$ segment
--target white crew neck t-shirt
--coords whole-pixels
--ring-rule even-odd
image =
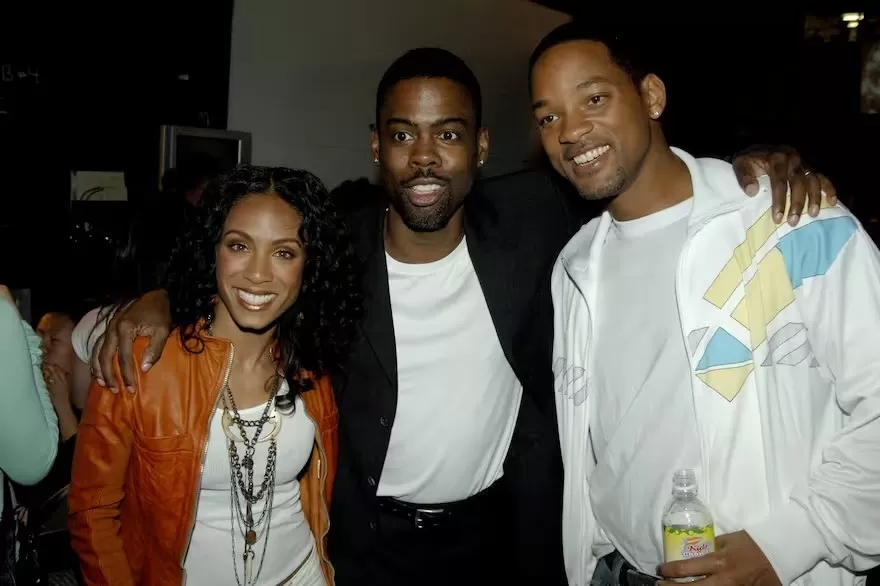
[[[398,392],[397,408],[385,462],[377,494],[419,504],[437,504],[463,500],[485,489],[502,476],[504,462],[512,437],[522,395],[522,387],[503,352],[464,239],[446,258],[426,264],[408,264],[399,262],[386,253],[386,258],[397,354]]]
[[[595,551],[600,556],[615,548],[640,571],[653,574],[663,560],[661,515],[671,497],[672,474],[680,468],[697,468],[699,477],[700,455],[687,350],[680,324],[675,287],[678,262],[686,237],[692,198],[666,209],[637,220],[613,223],[601,253],[593,364],[595,375],[589,435],[599,464],[589,483],[592,506],[602,534]]]

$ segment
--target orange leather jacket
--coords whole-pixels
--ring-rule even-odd
[[[69,524],[72,546],[79,557],[87,584],[123,586],[143,584],[153,586],[182,584],[185,580],[183,566],[194,526],[209,427],[234,350],[228,341],[202,335],[206,346],[201,354],[186,351],[175,330],[169,338],[161,358],[148,373],[138,373],[138,393],[111,393],[93,383],[79,428],[69,496]],[[300,484],[303,511],[313,533],[327,583],[333,584],[333,570],[326,557],[326,536],[329,529],[329,502],[336,470],[338,413],[329,378],[316,379],[314,388],[301,396],[318,432],[312,454]],[[136,364],[140,364],[148,340],[139,338],[135,343]],[[116,375],[122,389],[118,365]]]

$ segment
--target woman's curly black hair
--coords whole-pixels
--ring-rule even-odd
[[[199,353],[203,347],[197,324],[202,320],[211,323],[216,293],[216,250],[228,214],[236,203],[254,194],[275,194],[300,212],[303,218],[300,236],[303,240],[307,254],[300,293],[293,305],[281,317],[278,325],[276,356],[290,386],[290,393],[279,401],[279,406],[290,406],[297,395],[312,388],[313,381],[301,374],[308,372],[318,376],[339,371],[342,367],[362,312],[361,267],[352,250],[347,229],[335,210],[323,183],[310,172],[285,168],[239,165],[229,174],[214,182],[205,192],[200,217],[179,239],[170,261],[167,282],[173,325],[178,328],[184,347]]]

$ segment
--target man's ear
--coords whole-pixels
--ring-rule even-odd
[[[639,86],[643,102],[650,118],[656,120],[660,117],[665,109],[667,97],[665,85],[661,79],[655,74],[649,74],[644,77]]]
[[[489,129],[484,127],[479,129],[477,138],[478,144],[478,165],[482,166],[487,162],[489,154]]]
[[[371,151],[372,159],[374,163],[378,164],[379,156],[379,136],[375,125],[371,125]]]

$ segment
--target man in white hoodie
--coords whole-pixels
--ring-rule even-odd
[[[573,22],[552,32],[533,53],[530,76],[534,115],[550,162],[586,199],[607,199],[607,211],[584,227],[562,251],[553,271],[552,290],[555,314],[554,365],[557,410],[565,471],[564,550],[567,577],[573,586],[653,583],[655,574],[666,580],[703,575],[705,586],[782,584],[848,586],[865,581],[855,575],[880,563],[880,254],[853,215],[825,199],[796,227],[775,224],[767,183],[754,199],[741,198],[731,165],[718,160],[696,159],[666,143],[660,121],[668,99],[663,81],[642,65],[638,50],[621,38],[589,32]],[[669,499],[673,472],[686,468],[696,470],[701,494],[713,514],[717,551],[701,558],[663,565],[661,515]]]

